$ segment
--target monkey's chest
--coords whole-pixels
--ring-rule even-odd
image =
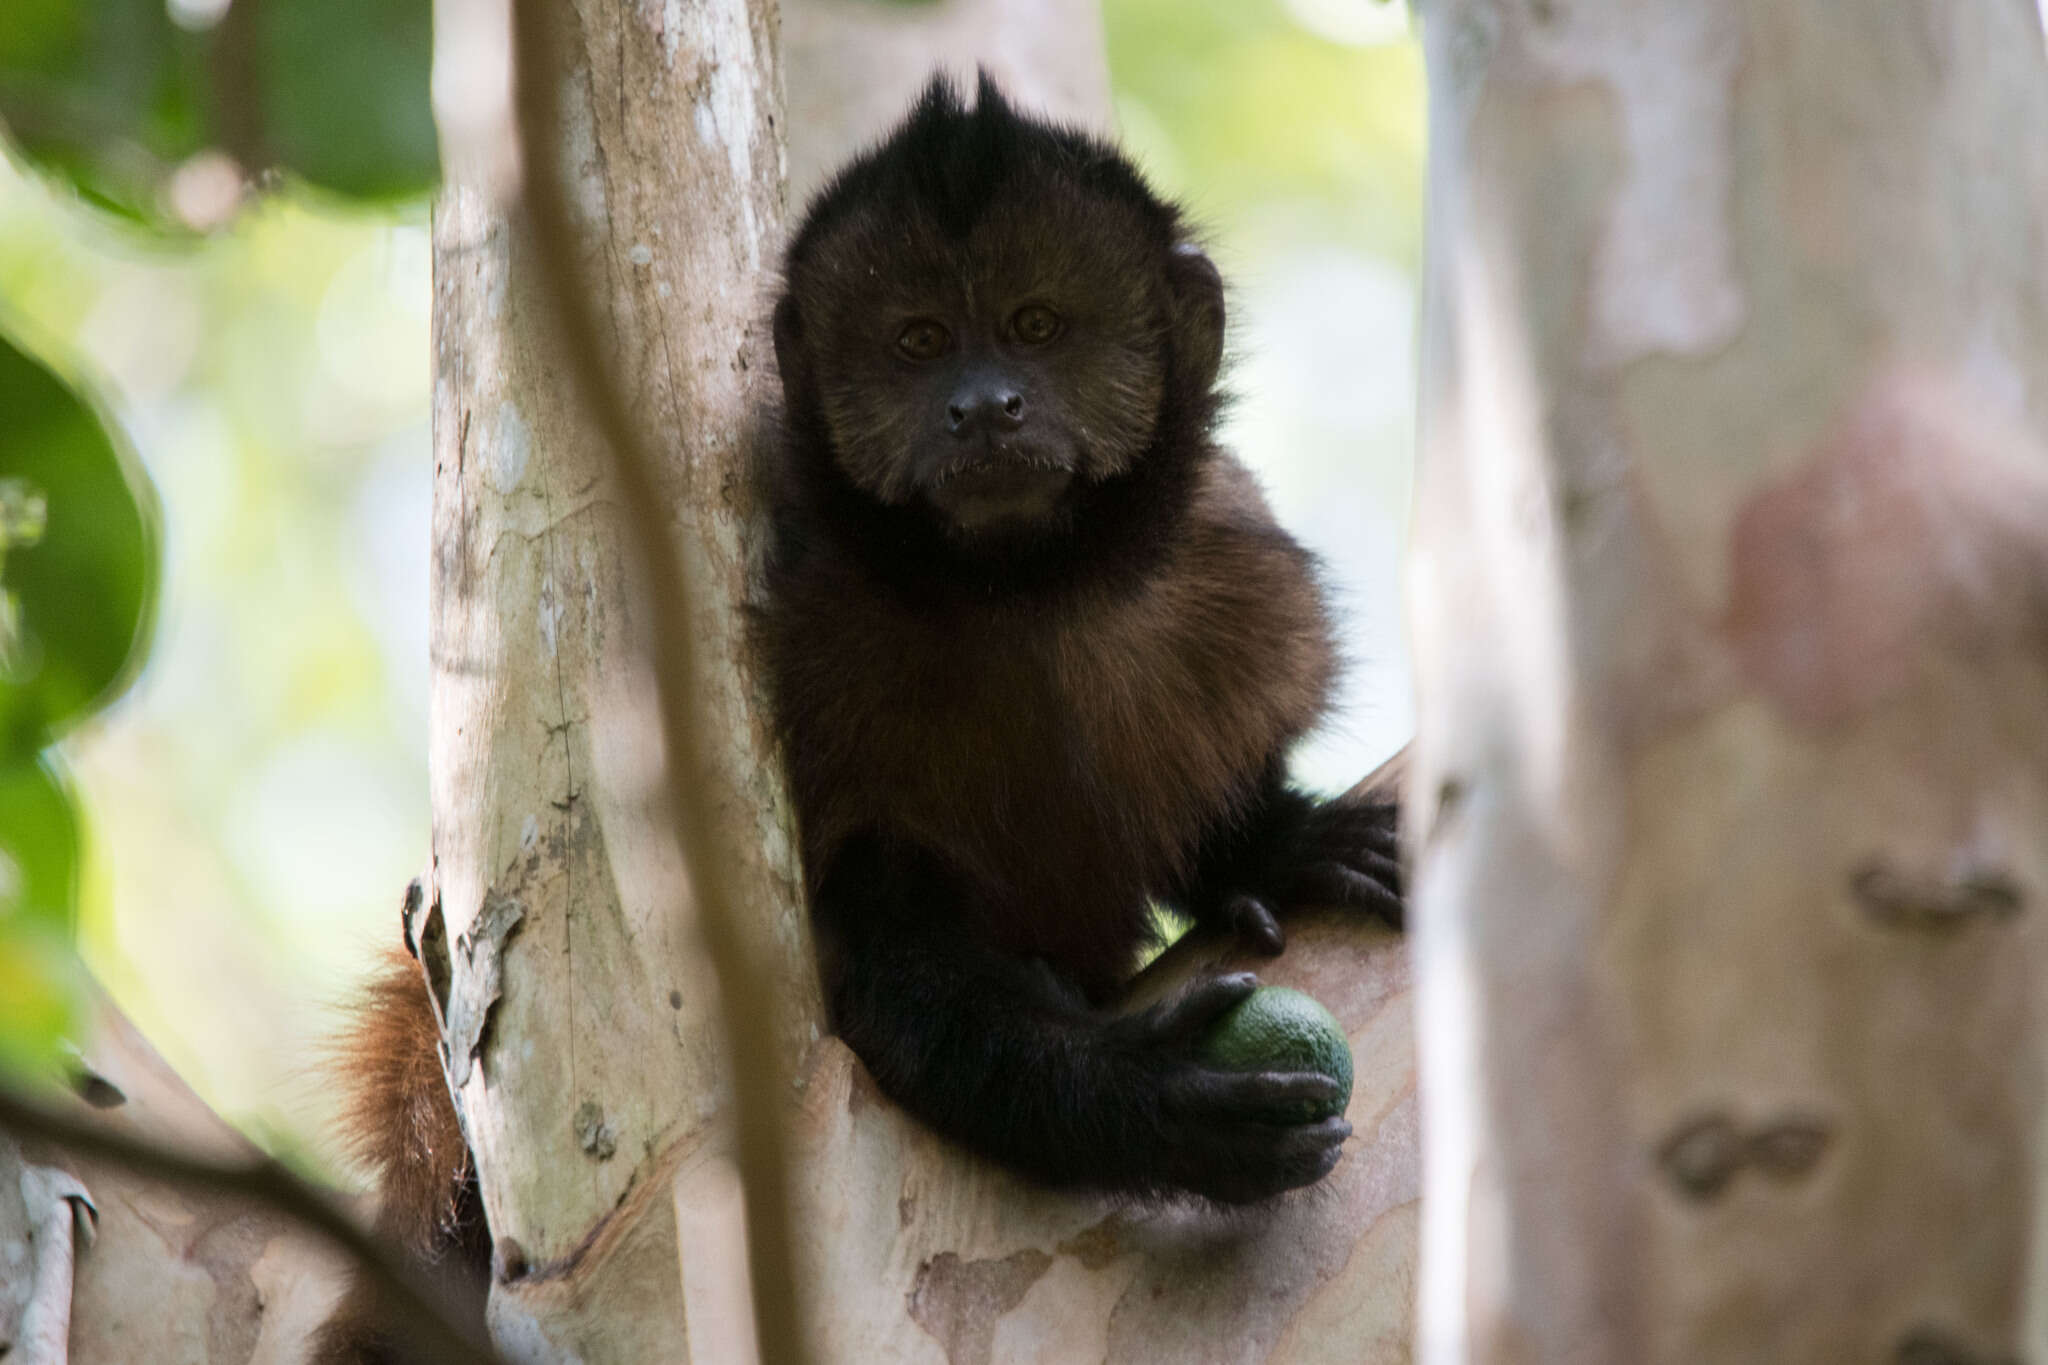
[[[1089,982],[1121,977],[1147,927],[1147,899],[1176,883],[1200,838],[1248,795],[1292,720],[1273,705],[1256,669],[1234,672],[1196,642],[1159,639],[1110,620],[1100,630],[1034,630],[1031,622],[997,622],[947,638],[904,638],[885,649],[869,649],[822,683],[835,689],[840,705],[816,709],[820,729],[799,746],[799,793],[813,847],[864,827],[892,830],[940,853],[966,884],[968,909],[989,937],[1011,951],[1047,957]]]

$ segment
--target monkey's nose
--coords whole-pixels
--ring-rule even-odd
[[[996,430],[1017,430],[1023,423],[1025,404],[1022,394],[1007,385],[990,385],[964,389],[953,396],[946,409],[947,430],[953,435],[964,436],[986,428]]]

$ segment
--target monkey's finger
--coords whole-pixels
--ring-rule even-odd
[[[1303,869],[1296,880],[1301,900],[1364,909],[1380,914],[1397,926],[1402,922],[1403,904],[1399,892],[1377,879],[1340,863],[1319,864]]]
[[[1228,1123],[1205,1128],[1196,1133],[1182,1157],[1190,1186],[1209,1197],[1224,1203],[1250,1203],[1321,1179],[1336,1163],[1352,1127],[1341,1118],[1332,1117],[1314,1123],[1281,1127],[1258,1123]]]
[[[1226,907],[1226,914],[1235,934],[1254,950],[1269,956],[1279,955],[1285,948],[1285,936],[1273,913],[1263,901],[1251,895],[1240,895],[1232,898]]]
[[[1398,861],[1401,851],[1400,829],[1392,807],[1379,807],[1366,814],[1347,812],[1344,817],[1330,821],[1319,832],[1318,846],[1336,856],[1349,856],[1353,850],[1368,849]]]
[[[1354,848],[1342,856],[1327,860],[1361,874],[1398,895],[1403,888],[1404,878],[1402,866],[1397,858],[1369,848]]]
[[[1338,801],[1322,807],[1315,816],[1314,827],[1322,842],[1353,845],[1370,840],[1380,841],[1398,833],[1398,809],[1390,803],[1359,803]]]
[[[1238,1071],[1194,1067],[1167,1084],[1165,1097],[1178,1111],[1210,1122],[1253,1121],[1274,1126],[1301,1127],[1289,1117],[1327,1108],[1341,1096],[1340,1083],[1322,1072]]]
[[[1178,995],[1148,1010],[1145,1019],[1147,1032],[1157,1038],[1182,1039],[1197,1033],[1252,993],[1258,986],[1257,976],[1248,972],[1217,975],[1197,982],[1187,987]]]

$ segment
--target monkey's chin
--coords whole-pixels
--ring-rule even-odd
[[[1055,530],[1065,520],[1064,496],[1074,476],[1071,470],[1014,463],[992,463],[953,475],[927,493],[928,499],[957,537],[969,541],[1026,539]]]

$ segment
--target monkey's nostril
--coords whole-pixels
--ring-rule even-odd
[[[948,405],[946,412],[949,429],[958,430],[966,420],[966,413],[961,405]]]
[[[1021,395],[1010,394],[1004,402],[1003,411],[1008,417],[1015,418],[1021,416],[1023,408],[1023,400]]]

